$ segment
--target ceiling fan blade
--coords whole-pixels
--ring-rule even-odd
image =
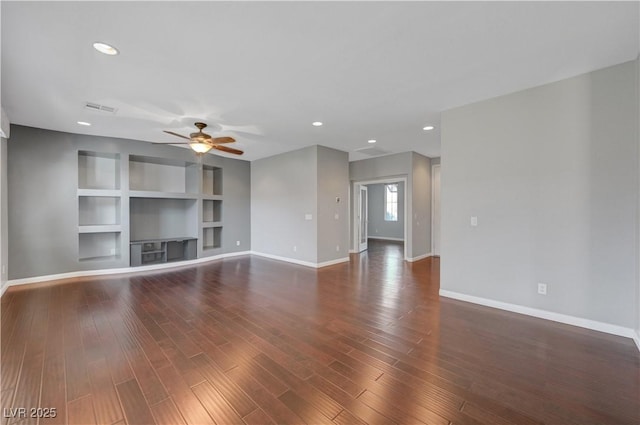
[[[244,153],[243,151],[231,148],[221,145],[212,145],[213,148],[221,151],[239,155],[241,155]]]
[[[231,143],[235,142],[235,139],[231,137],[217,137],[219,138],[214,138],[210,141],[214,144],[218,144]]]
[[[190,138],[176,133],[171,131],[165,131],[167,130],[163,131],[168,134],[170,134],[179,137],[189,140],[190,140]]]
[[[191,143],[189,142],[152,142],[152,144],[171,145],[189,144]]]

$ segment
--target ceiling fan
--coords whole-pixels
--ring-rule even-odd
[[[202,131],[203,129],[207,127],[207,124],[201,122],[197,122],[193,124],[198,128],[198,132],[191,133],[189,137],[184,136],[171,131],[166,130],[163,132],[188,140],[188,142],[184,142],[174,143],[170,142],[153,144],[189,144],[192,149],[198,154],[203,154],[212,149],[216,149],[221,151],[238,155],[243,155],[243,151],[225,146],[224,144],[236,142],[232,137],[220,137],[214,138]]]

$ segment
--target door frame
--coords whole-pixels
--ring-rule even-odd
[[[358,184],[358,210],[356,215],[359,217],[358,224],[358,228],[357,235],[358,233],[357,247],[356,249],[358,253],[360,253],[368,249],[368,212],[369,198],[368,189],[367,185]],[[364,229],[366,238],[365,242],[361,242],[362,238],[361,230]],[[361,215],[363,208],[366,213],[366,216],[363,224]],[[362,193],[365,192],[366,194],[364,204],[362,201]],[[365,247],[363,250],[363,246]]]
[[[440,211],[440,227],[439,231],[440,241],[441,246],[441,219],[442,221],[441,212],[441,181],[442,177],[441,170],[441,164],[432,165],[431,182],[431,253],[434,257],[436,255],[435,248],[434,239],[433,235],[435,226],[434,225],[435,199],[434,195],[435,187],[435,172],[437,168],[440,172],[440,185],[439,189]],[[440,252],[438,252],[437,256],[440,256]]]
[[[358,253],[358,245],[359,241],[358,234],[358,214],[356,213],[357,203],[359,196],[359,186],[364,185],[391,183],[398,183],[402,182],[404,186],[404,260],[408,260],[408,222],[409,218],[408,201],[409,195],[408,178],[405,176],[401,176],[397,177],[389,177],[367,180],[351,181],[354,197],[350,199],[353,210],[353,215],[350,220],[353,249],[350,250],[350,253]]]

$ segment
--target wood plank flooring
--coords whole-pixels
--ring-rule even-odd
[[[32,289],[11,289],[1,298],[1,395],[3,411],[1,424],[326,424],[574,424],[640,424],[640,356],[631,340],[438,297],[439,258],[430,258],[414,263],[402,262],[402,244],[371,241],[368,253],[352,256],[351,262],[317,270],[249,256],[145,275],[137,274],[74,281]],[[56,408],[56,418],[31,418],[29,408]],[[26,407],[27,417],[8,417],[12,409]]]

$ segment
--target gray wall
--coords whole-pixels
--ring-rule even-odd
[[[429,253],[431,244],[430,225],[430,219],[431,167],[429,158],[414,152],[403,153],[350,162],[350,197],[354,200],[354,192],[355,182],[400,177],[407,178],[406,194],[407,198],[407,216],[411,218],[407,223],[407,250],[406,257],[411,258],[419,257]],[[353,223],[355,211],[352,207],[350,211],[351,222]],[[351,249],[355,248],[355,242],[351,236]]]
[[[432,179],[430,159],[422,155],[412,152],[412,170],[413,176],[412,180],[413,206],[411,219],[412,221],[412,240],[413,256],[416,257],[427,254],[431,252],[431,203]]]
[[[78,150],[121,154],[122,226],[123,251],[128,250],[129,233],[128,155],[135,155],[168,158],[190,162],[197,161],[192,151],[172,146],[162,146],[131,140],[72,134],[19,126],[11,126],[11,141],[8,146],[9,216],[9,278],[14,279],[83,270],[122,267],[128,267],[128,254],[123,252],[121,260],[99,263],[78,261],[78,202],[77,195],[78,173]],[[250,226],[249,213],[250,173],[249,162],[210,155],[204,155],[203,163],[223,168],[223,249],[217,252],[245,251],[250,249]],[[235,240],[241,240],[241,246],[235,246]]]
[[[404,198],[405,194],[403,182],[398,182],[398,221],[384,221],[385,211],[384,198],[385,184],[375,184],[367,185],[368,193],[368,234],[370,238],[386,238],[404,240]]]
[[[248,251],[252,249],[251,240],[251,163],[247,161],[240,161],[228,158],[220,158],[224,160],[217,164],[209,163],[223,168],[223,207],[222,211],[223,229],[223,252],[228,253],[233,252]],[[240,245],[235,244],[239,241]]]
[[[317,213],[318,225],[317,230],[318,242],[317,263],[348,257],[349,233],[348,210],[349,198],[349,166],[348,153],[318,145],[317,150]],[[341,198],[337,203],[336,198]]]
[[[8,280],[8,195],[7,162],[7,139],[0,137],[0,294],[4,290]]]
[[[638,212],[638,106],[634,63],[630,62],[573,78],[455,109],[442,114],[442,240],[441,289],[633,328],[637,322],[636,301],[638,254],[636,245]],[[537,282],[548,283],[548,296],[537,295]],[[478,217],[478,227],[470,227],[470,216]]]
[[[257,252],[315,263],[318,257],[317,233],[318,227],[316,214],[318,189],[317,185],[318,167],[316,145],[306,148],[254,161],[251,164],[251,233],[252,249]],[[312,220],[305,220],[305,214],[312,214]]]

